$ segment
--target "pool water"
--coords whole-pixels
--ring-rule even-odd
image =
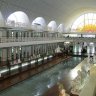
[[[0,96],[43,96],[41,95],[49,89],[47,88],[50,88],[55,85],[58,81],[63,79],[67,77],[65,76],[69,76],[67,75],[70,71],[70,70],[80,63],[82,61],[81,57],[73,57],[67,60],[62,61],[60,64],[58,64],[55,66],[51,68],[36,75],[31,77],[30,78],[23,81],[7,89],[0,92]]]

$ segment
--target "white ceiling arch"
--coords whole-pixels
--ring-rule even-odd
[[[81,13],[89,10],[93,11],[91,10],[96,10],[96,0],[0,0],[1,10],[4,15],[5,18],[9,16],[9,14],[10,14],[17,10],[21,10],[27,13],[30,19],[30,21],[31,21],[35,20],[33,19],[39,16],[44,17],[47,23],[51,20],[55,20],[57,23],[64,22],[65,28],[66,26],[70,27],[74,20],[77,15],[77,14],[81,14]]]

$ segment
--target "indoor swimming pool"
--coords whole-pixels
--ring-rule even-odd
[[[69,73],[72,68],[73,68],[83,60],[81,57],[73,57],[67,60],[65,60],[59,64],[58,64],[51,68],[38,74],[31,77],[30,78],[23,81],[15,85],[8,88],[7,89],[0,92],[0,96],[42,96],[43,93],[47,91],[47,90],[53,86],[60,80],[64,79],[66,75],[67,77]]]

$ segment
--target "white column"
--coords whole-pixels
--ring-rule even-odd
[[[87,46],[87,54],[90,54],[90,47],[88,43]]]
[[[2,61],[6,61],[7,59],[7,50],[3,48],[2,51]]]

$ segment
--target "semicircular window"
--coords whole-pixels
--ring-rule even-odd
[[[8,26],[17,27],[29,27],[30,25],[29,19],[26,13],[21,11],[17,11],[9,15],[8,19],[7,17],[7,22],[6,22]]]
[[[96,13],[87,13],[82,15],[78,18],[77,19],[73,24],[71,28],[71,32],[96,32]]]

